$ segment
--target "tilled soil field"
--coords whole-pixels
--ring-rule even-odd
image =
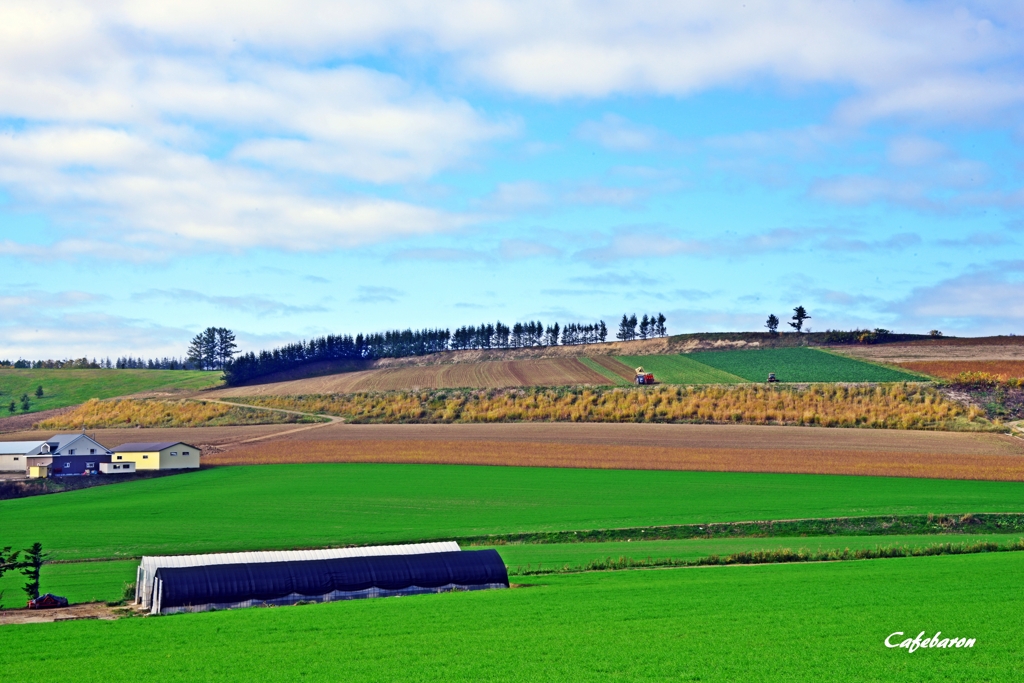
[[[1024,440],[1002,434],[899,430],[849,429],[809,427],[697,424],[573,423],[497,423],[485,424],[329,425],[287,436],[290,442],[321,441],[379,441],[512,442],[549,443],[582,448],[592,445],[602,445],[628,449],[636,447],[816,450],[842,450],[847,451],[994,455],[1024,457]]]
[[[497,388],[530,386],[589,385],[608,385],[610,380],[573,358],[548,358],[544,359],[383,368],[280,382],[237,387],[210,392],[206,395],[225,398],[232,396],[324,394],[413,389],[474,388]]]
[[[215,454],[206,459],[211,465],[253,465],[279,463],[369,462],[376,463],[414,463],[615,469],[633,469],[828,474],[1006,481],[1024,481],[1024,457],[830,449],[724,448],[673,448],[650,446],[593,445],[579,446],[545,442],[402,440],[328,441],[310,440],[301,442],[272,441]]]
[[[962,373],[968,372],[993,374],[1003,380],[1024,377],[1024,360],[956,361],[917,361],[900,363],[900,366],[916,372],[920,372],[935,377],[951,379]]]
[[[832,347],[832,351],[853,357],[875,362],[892,363],[906,363],[918,361],[962,361],[1001,360],[1024,361],[1024,336],[1020,337],[994,337],[975,339],[949,339],[869,345],[847,345]]]
[[[768,472],[1024,481],[1024,440],[1004,435],[905,431],[713,425],[555,424],[435,425],[332,425],[283,438],[239,446],[203,459],[212,465],[330,462],[427,463],[626,469]]]
[[[210,449],[216,450],[249,439],[288,432],[302,427],[292,424],[281,424],[277,425],[260,425],[225,427],[173,428],[153,428],[141,429],[137,428],[88,430],[87,434],[109,449],[125,443],[140,442],[183,441],[201,448],[205,452]],[[47,431],[34,430],[4,434],[4,440],[17,441],[35,441],[49,438],[58,432],[53,430]]]

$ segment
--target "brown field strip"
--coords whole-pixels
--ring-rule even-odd
[[[614,357],[608,356],[594,356],[589,359],[592,361],[616,375],[632,383],[635,378],[634,370],[629,367]]]
[[[292,463],[395,463],[626,469],[823,474],[1008,481],[1024,481],[1024,458],[1011,456],[859,451],[827,449],[807,450],[736,448],[681,448],[592,445],[582,448],[568,448],[563,444],[541,442],[404,440],[322,440],[284,441],[278,440],[203,457],[205,462],[211,465],[250,465]]]
[[[575,450],[597,446],[620,448],[661,448],[694,450],[727,449],[738,450],[880,452],[905,454],[971,456],[976,455],[1024,458],[1024,439],[1001,434],[879,429],[849,429],[813,427],[697,424],[512,422],[488,424],[340,424],[326,425],[297,433],[293,424],[222,427],[132,428],[87,430],[88,435],[109,448],[128,442],[181,441],[199,446],[213,446],[214,450],[255,437],[275,437],[270,443],[280,443],[297,450],[303,450],[307,441],[342,442],[548,443]],[[6,440],[42,440],[53,436],[54,431],[33,430],[3,435]]]
[[[865,345],[848,345],[831,347],[831,351],[856,358],[870,361],[888,363],[902,363],[920,361],[969,361],[992,360],[1013,360],[1024,361],[1024,337],[1003,337],[978,340],[968,339],[898,343]]]
[[[699,449],[729,448],[738,449],[809,450],[829,450],[933,454],[1014,456],[1024,458],[1024,440],[1007,435],[987,433],[963,433],[915,430],[851,429],[811,427],[696,424],[602,423],[550,423],[534,423],[366,425],[336,424],[287,437],[295,441],[370,441],[517,442],[550,443],[579,447],[594,445],[612,446],[620,448],[651,447]]]
[[[493,388],[592,384],[603,385],[608,383],[608,379],[589,368],[575,358],[548,358],[542,359],[437,365],[392,367],[286,381],[237,387],[203,393],[220,399],[236,396],[333,394],[359,392],[428,389],[468,388],[489,389]]]
[[[1002,380],[1024,377],[1024,360],[994,360],[988,361],[948,360],[946,361],[917,361],[900,363],[899,365],[904,368],[936,377],[951,379],[962,373],[968,372],[975,373],[981,372],[997,376]]]

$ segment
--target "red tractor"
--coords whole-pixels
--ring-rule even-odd
[[[655,379],[653,373],[646,372],[642,366],[635,369],[635,383],[638,385],[650,385],[655,384]]]

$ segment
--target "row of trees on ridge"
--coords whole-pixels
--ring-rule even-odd
[[[228,358],[221,363],[228,384],[237,384],[265,375],[289,369],[305,363],[321,361],[367,360],[425,355],[450,350],[523,348],[528,347],[600,343],[607,341],[608,331],[605,322],[556,324],[548,326],[539,321],[507,325],[499,321],[475,326],[464,326],[452,331],[447,329],[399,330],[363,335],[329,335],[268,350],[244,353],[233,359]],[[656,318],[644,315],[643,339],[665,334],[665,317],[660,314]],[[633,339],[637,338],[637,318],[624,316],[627,325],[632,318]],[[193,340],[193,345],[207,334],[208,330]]]
[[[624,313],[615,338],[624,341],[661,337],[666,336],[666,317],[660,313],[655,316],[646,314],[638,321],[636,314],[627,317]]]

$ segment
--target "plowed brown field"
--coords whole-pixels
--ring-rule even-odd
[[[901,367],[936,377],[951,379],[964,372],[981,372],[995,375],[1004,380],[1012,378],[1024,378],[1024,360],[982,361],[965,361],[917,361],[900,363]]]
[[[614,357],[608,356],[592,356],[590,360],[620,377],[632,383],[635,378],[634,371],[621,361]]]
[[[384,368],[281,382],[230,388],[204,394],[216,397],[262,395],[295,395],[345,393],[413,389],[480,388],[486,389],[523,386],[592,385],[608,385],[608,379],[573,358],[548,358],[544,359]]]
[[[848,345],[832,347],[832,351],[853,357],[876,362],[891,363],[902,363],[918,361],[968,361],[991,360],[1024,360],[1024,336],[1019,337],[995,337],[972,339],[950,339],[926,340],[914,342],[865,345]]]
[[[1024,481],[1024,458],[994,455],[974,455],[828,449],[798,450],[767,448],[682,448],[593,445],[572,448],[565,445],[541,442],[404,440],[340,441],[307,440],[300,442],[275,441],[215,454],[203,460],[214,465],[250,465],[280,463],[332,463],[355,462],[456,464],[552,467],[830,474],[1008,481]]]

